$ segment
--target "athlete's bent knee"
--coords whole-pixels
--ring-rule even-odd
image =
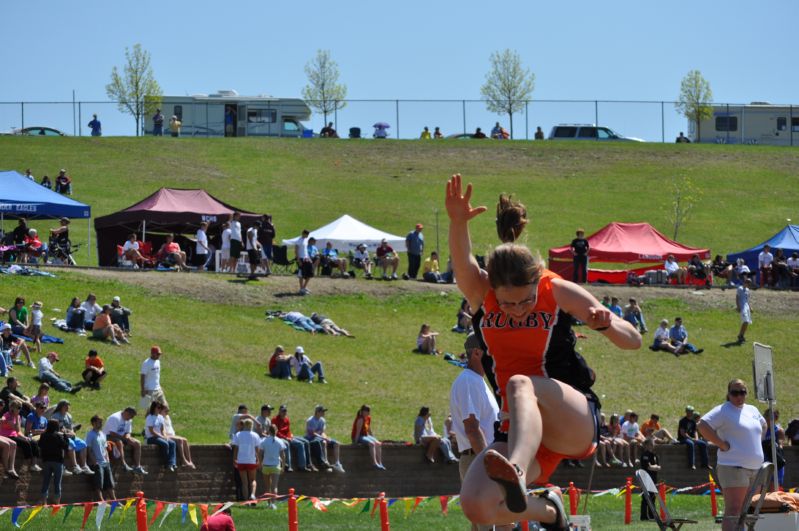
[[[493,524],[496,517],[496,513],[499,506],[499,500],[495,500],[488,496],[483,495],[475,491],[469,492],[465,489],[461,492],[460,502],[462,510],[467,519],[473,523],[480,525],[488,525]]]
[[[508,394],[515,394],[520,392],[529,390],[530,391],[534,390],[532,382],[530,378],[526,376],[522,375],[513,375],[509,380],[507,384],[507,390]]]

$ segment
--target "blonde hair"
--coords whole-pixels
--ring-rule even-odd
[[[488,279],[493,289],[504,286],[511,286],[515,287],[533,284],[539,280],[543,267],[540,257],[532,253],[527,247],[512,243],[505,243],[495,248],[489,256],[487,266]]]

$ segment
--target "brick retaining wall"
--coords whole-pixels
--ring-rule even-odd
[[[372,497],[383,490],[390,497],[443,495],[459,493],[458,466],[439,463],[429,465],[423,462],[423,451],[418,447],[395,445],[383,445],[383,459],[388,471],[379,471],[371,468],[367,448],[344,445],[341,451],[342,463],[346,470],[345,474],[332,472],[306,473],[297,472],[281,475],[279,490],[283,494],[292,486],[297,493],[331,498]],[[124,472],[116,462],[113,468],[117,482],[116,495],[121,498],[132,496],[138,490],[142,490],[146,497],[168,501],[197,502],[234,500],[234,490],[231,450],[221,446],[194,446],[191,451],[198,470],[181,468],[175,473],[164,471],[160,456],[152,446],[144,446],[142,461],[149,474],[143,477]],[[696,485],[708,482],[708,470],[689,470],[684,446],[660,446],[657,450],[663,468],[658,478],[675,487]],[[0,507],[37,503],[41,480],[40,474],[30,472],[18,457],[17,467],[21,480],[0,479]],[[89,476],[64,477],[62,503],[93,500],[93,489]],[[591,490],[623,486],[627,477],[633,476],[633,470],[626,468],[596,468]],[[565,486],[572,480],[578,488],[586,488],[591,467],[588,459],[584,468],[568,468],[562,463],[551,479],[554,484]],[[787,447],[784,452],[788,463],[785,478],[786,486],[799,485],[799,447]],[[715,463],[715,453],[711,451],[711,463]],[[262,489],[260,473],[258,491]]]

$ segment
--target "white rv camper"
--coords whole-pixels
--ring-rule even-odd
[[[689,139],[706,143],[739,144],[754,144],[788,146],[799,146],[799,106],[781,105],[773,105],[761,102],[754,102],[748,105],[713,105],[713,117],[702,120],[697,136],[696,124],[689,119]]]
[[[169,135],[168,124],[171,116],[175,115],[182,123],[181,136],[261,136],[302,137],[305,129],[302,121],[311,119],[311,110],[302,99],[292,98],[276,98],[268,96],[241,96],[234,90],[221,90],[216,93],[208,95],[176,96],[162,96],[161,111],[164,117],[164,134]],[[153,116],[147,116],[144,124],[145,134],[153,134]]]

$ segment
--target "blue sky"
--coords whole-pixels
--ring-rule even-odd
[[[0,33],[6,37],[0,50],[1,101],[68,101],[74,88],[80,101],[103,101],[112,66],[124,63],[124,48],[140,42],[152,55],[155,74],[167,96],[207,92],[234,87],[239,93],[297,97],[307,81],[302,67],[320,48],[331,50],[351,99],[479,99],[491,51],[514,48],[537,77],[533,99],[673,100],[677,97],[681,78],[691,69],[699,69],[710,82],[716,102],[766,101],[798,104],[799,69],[795,68],[797,42],[792,23],[799,15],[799,1],[778,0],[675,3],[631,1],[509,2],[436,1],[308,3],[252,1],[83,1],[3,0],[0,4]],[[636,136],[660,136],[660,106],[606,106],[600,109],[600,122]],[[406,138],[423,125],[444,124],[445,133],[463,126],[458,105],[404,104],[400,117]],[[529,127],[539,123],[547,130],[557,121],[594,121],[593,105],[550,105],[531,112]],[[394,104],[352,104],[339,118],[339,129],[368,120],[395,121]],[[51,121],[72,133],[72,107],[26,106],[26,124]],[[81,111],[85,123],[89,112],[99,112],[109,134],[130,134],[113,106],[95,105]],[[497,118],[476,104],[469,106],[468,128],[478,125],[489,128]],[[20,106],[0,105],[0,131],[20,124]],[[669,134],[685,125],[668,107],[666,129]],[[322,120],[315,117],[310,124],[318,130]]]

